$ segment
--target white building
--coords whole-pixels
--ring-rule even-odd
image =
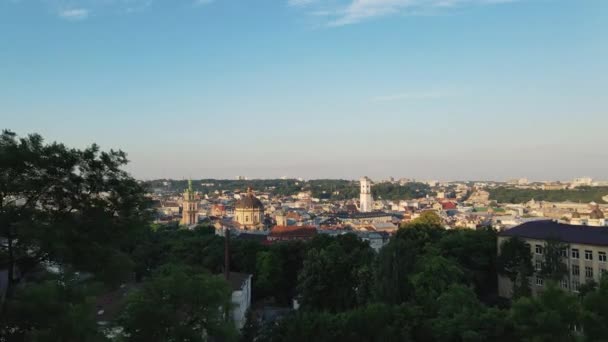
[[[572,187],[583,186],[591,186],[593,182],[593,179],[589,177],[580,177],[582,178],[577,178],[572,181]]]
[[[251,304],[251,293],[252,275],[243,273],[231,272],[229,280],[232,288],[232,301],[233,305],[232,312],[232,318],[237,329],[242,329],[246,322],[246,314]]]
[[[360,205],[359,212],[371,212],[373,207],[373,200],[371,192],[371,188],[372,182],[368,177],[362,177],[360,180]]]

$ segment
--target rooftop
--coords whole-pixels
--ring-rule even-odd
[[[515,236],[542,240],[551,239],[557,239],[563,242],[570,243],[603,246],[608,246],[608,227],[597,227],[574,225],[565,224],[549,220],[537,221],[527,222],[500,233],[499,236]]]
[[[271,238],[274,237],[289,237],[293,238],[300,237],[312,237],[316,235],[317,231],[316,227],[312,226],[274,226],[268,236]]]

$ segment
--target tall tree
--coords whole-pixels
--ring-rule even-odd
[[[608,277],[603,276],[598,287],[593,291],[588,292],[583,299],[583,329],[587,338],[591,341],[598,341],[605,340],[608,335]]]
[[[523,297],[517,300],[513,305],[510,315],[515,327],[515,331],[521,341],[527,341],[542,342],[545,341],[576,341],[578,335],[575,331],[575,327],[580,325],[581,306],[578,298],[558,288],[552,282],[536,297]]]
[[[421,258],[417,261],[415,274],[410,278],[415,292],[415,301],[425,308],[429,314],[433,314],[437,309],[437,298],[443,294],[451,285],[462,284],[464,277],[464,273],[456,262],[439,255],[428,254]]]
[[[506,312],[493,308],[486,308],[476,297],[474,291],[467,287],[462,285],[453,285],[437,299],[439,308],[437,316],[432,318],[433,336],[439,341],[513,341],[513,336],[509,333],[512,328],[506,316]]]
[[[125,340],[130,341],[145,341],[149,342],[174,341],[207,341],[210,336],[227,340],[233,340],[237,337],[233,324],[225,319],[231,304],[231,291],[225,280],[218,276],[214,276],[199,272],[192,268],[184,266],[164,265],[152,279],[144,283],[141,289],[132,294],[129,298],[120,321],[125,330]]]
[[[370,290],[371,273],[369,267],[373,261],[374,253],[367,243],[360,240],[353,234],[347,234],[336,238],[325,248],[313,248],[307,253],[299,279],[298,288],[302,306],[307,309],[337,311],[345,310],[355,307],[362,298],[369,298],[369,294],[361,293]]]
[[[438,248],[444,256],[450,257],[455,259],[465,272],[465,277],[475,285],[475,290],[480,297],[486,297],[495,295],[497,291],[496,262],[497,247],[496,238],[496,232],[491,229],[476,230],[462,229],[447,231],[438,244]]]
[[[0,339],[10,341],[105,341],[104,337],[99,331],[95,318],[95,310],[92,296],[97,290],[95,284],[83,283],[72,275],[63,275],[58,278],[54,277],[37,283],[32,282],[20,287],[12,297],[8,299],[0,320]]]
[[[129,271],[132,265],[129,255],[135,249],[137,236],[148,227],[147,202],[143,196],[144,192],[137,182],[121,169],[127,162],[126,155],[121,151],[100,152],[98,145],[93,145],[83,150],[71,149],[59,143],[45,144],[41,136],[35,134],[20,138],[10,131],[4,131],[0,136],[0,226],[1,248],[5,255],[11,286],[17,279],[17,269],[22,276],[35,269],[42,262],[52,262],[64,269],[94,272],[108,280],[114,280],[123,276]]]
[[[531,253],[529,246],[522,240],[516,237],[512,237],[501,244],[500,249],[500,253],[497,259],[497,263],[498,273],[509,278],[513,284],[514,290],[513,297],[529,294],[530,291],[528,281],[528,277],[532,275],[534,271]]]
[[[417,225],[410,226],[406,229],[400,229],[385,247],[380,250],[374,269],[374,276],[375,280],[374,293],[377,300],[387,303],[396,303],[398,304],[406,302],[413,296],[413,291],[410,276],[415,273],[415,268],[419,258],[425,255],[428,249],[432,249],[446,232],[444,229],[431,225]]]
[[[272,251],[262,251],[257,254],[256,276],[254,280],[254,286],[256,291],[256,297],[261,298],[272,295],[277,290],[279,290],[282,270],[280,261],[277,255]]]
[[[563,259],[566,251],[567,251],[567,245],[559,240],[555,239],[549,239],[545,244],[543,251],[543,260],[541,266],[540,274],[546,279],[558,282],[562,280],[568,273],[567,265],[565,263]]]

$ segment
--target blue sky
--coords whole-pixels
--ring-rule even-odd
[[[0,0],[0,126],[23,134],[37,131],[49,139],[80,147],[95,141],[105,148],[125,149],[132,161],[128,169],[137,177],[256,177],[355,178],[365,174],[375,178],[392,176],[426,179],[502,179],[521,176],[533,179],[567,179],[582,175],[608,180],[608,0],[591,0],[141,0]]]

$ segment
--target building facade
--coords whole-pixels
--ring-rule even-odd
[[[182,213],[181,224],[184,225],[189,226],[197,224],[198,220],[198,202],[194,193],[191,180],[188,180],[188,187],[183,194]]]
[[[241,330],[244,326],[246,322],[246,314],[250,307],[252,294],[251,295],[252,276],[251,274],[232,272],[230,272],[228,281],[230,282],[232,290],[232,297],[231,295],[232,307],[231,312],[233,321],[237,329]]]
[[[373,211],[373,198],[371,193],[371,189],[372,181],[367,177],[362,177],[360,180],[360,204],[359,211],[364,213]]]
[[[504,241],[513,237],[518,237],[529,245],[532,256],[532,261],[535,271],[533,275],[528,279],[533,296],[543,291],[546,285],[545,279],[540,275],[541,266],[544,259],[545,247],[548,240],[557,240],[564,244],[566,248],[562,252],[562,261],[567,267],[567,275],[559,282],[561,287],[567,291],[578,292],[581,285],[591,281],[599,283],[600,279],[608,270],[607,256],[608,252],[608,228],[571,225],[548,220],[528,222],[500,233],[498,237],[498,249],[500,254],[500,247]],[[513,285],[509,278],[498,275],[498,290],[500,297],[511,298],[513,294]]]

